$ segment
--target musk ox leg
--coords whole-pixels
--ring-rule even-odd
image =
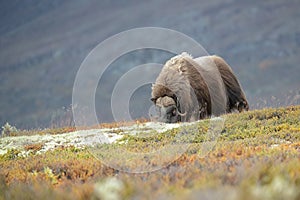
[[[204,106],[203,104],[199,110],[199,119],[204,119],[208,117],[207,104],[208,103],[204,103]]]
[[[240,112],[244,111],[248,111],[249,110],[249,106],[247,101],[240,101],[242,102],[237,102],[236,105],[237,110]]]

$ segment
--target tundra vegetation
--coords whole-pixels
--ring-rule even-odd
[[[256,110],[247,112],[226,114],[221,116],[225,119],[225,123],[213,149],[205,154],[201,152],[202,143],[207,141],[207,131],[209,127],[209,118],[195,123],[196,131],[190,133],[194,136],[183,141],[189,144],[189,148],[180,156],[161,169],[150,173],[128,173],[106,166],[102,161],[95,158],[89,151],[88,147],[61,146],[42,153],[37,153],[39,149],[43,147],[41,143],[26,145],[20,149],[10,149],[0,156],[0,199],[147,199],[151,198],[174,199],[197,199],[202,198],[211,199],[300,199],[300,106],[292,106],[283,108]],[[150,134],[144,130],[148,137],[131,134],[126,135],[115,143],[99,145],[99,148],[105,149],[112,154],[118,149],[134,152],[148,152],[162,147],[168,143],[172,143],[181,128],[175,128],[165,132]],[[60,134],[62,129],[53,130],[49,129],[47,134],[47,130],[18,131],[10,136],[1,137],[0,142],[9,137],[15,137],[19,132],[24,135]],[[133,164],[155,166],[158,160],[164,159],[162,154],[158,154],[156,158],[152,160],[143,159]],[[20,156],[20,151],[28,150],[32,152],[26,156]],[[102,127],[118,127],[117,123],[110,125],[106,124]],[[65,132],[74,130],[70,128],[64,128]]]

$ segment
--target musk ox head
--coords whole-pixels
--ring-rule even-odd
[[[180,96],[180,94],[171,90],[164,85],[158,84],[157,83],[152,85],[152,96],[151,101],[155,104],[155,108],[157,115],[155,118],[158,121],[168,123],[173,123],[181,121],[184,121],[187,114],[185,113],[181,113],[186,109],[184,106],[180,107],[180,100],[176,95]]]
[[[182,118],[185,114],[180,113],[177,104],[174,99],[168,96],[163,96],[165,97],[159,97],[159,98],[155,100],[156,110],[158,116],[157,120],[161,122],[170,123],[175,123],[179,121],[181,121],[181,116]]]

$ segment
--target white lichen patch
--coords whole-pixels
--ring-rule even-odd
[[[117,177],[111,177],[113,178],[108,178],[102,181],[95,184],[94,187],[94,194],[97,199],[118,200],[123,198],[121,198],[121,193],[122,191],[125,187],[122,181],[116,178]]]
[[[167,124],[163,123],[153,122],[146,122],[148,123],[136,124],[131,126],[127,126],[116,128],[90,129],[92,130],[80,130],[72,132],[54,135],[44,135],[22,136],[6,137],[0,138],[0,155],[5,154],[8,149],[16,149],[21,150],[20,156],[25,157],[33,153],[34,152],[31,150],[25,150],[24,147],[28,145],[39,144],[43,144],[41,149],[35,152],[34,153],[39,154],[54,149],[58,147],[67,146],[74,146],[80,148],[84,148],[88,146],[93,146],[99,144],[106,144],[113,143],[122,138],[125,134],[136,135],[143,134],[144,136],[148,133],[149,134],[161,133],[191,123]]]

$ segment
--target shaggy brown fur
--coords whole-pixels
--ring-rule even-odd
[[[174,57],[167,61],[152,88],[152,100],[155,104],[158,98],[171,97],[176,103],[179,112],[186,113],[186,116],[181,116],[179,121],[191,121],[204,118],[211,115],[219,115],[226,112],[230,112],[235,109],[242,111],[243,109],[248,110],[248,104],[240,85],[228,64],[221,58],[217,56],[207,56],[194,59],[186,53],[181,53],[183,54]]]
[[[233,72],[230,66],[220,57],[214,56],[213,59],[219,70],[227,90],[227,94],[229,98],[228,112],[230,112],[234,109],[237,109],[240,113],[244,110],[248,111],[249,109],[249,105],[243,90],[239,82]]]

